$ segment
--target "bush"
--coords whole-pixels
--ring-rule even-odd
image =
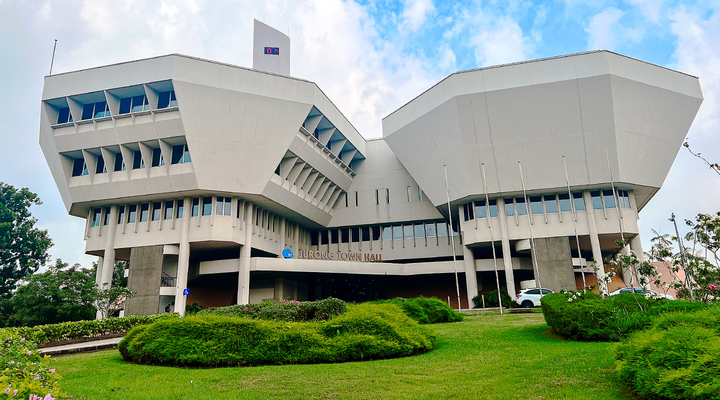
[[[286,322],[212,315],[199,315],[173,320],[165,320],[132,329],[119,345],[120,351],[125,360],[144,364],[209,367],[273,364],[326,363],[399,357],[422,353],[433,349],[434,337],[430,332],[405,315],[398,306],[390,304],[362,304],[351,307],[344,315],[337,316],[327,321],[301,322]]]
[[[544,296],[541,301],[543,313],[547,323],[560,335],[574,340],[585,341],[617,341],[636,331],[644,329],[651,325],[652,317],[674,311],[687,311],[706,308],[705,304],[679,300],[673,301],[662,299],[646,299],[643,295],[627,294],[622,294],[606,298],[590,293],[568,291]]]
[[[485,296],[485,307],[498,307],[498,294],[497,290],[496,290],[482,294]],[[507,292],[507,287],[501,287],[501,296],[503,307],[507,308],[511,308],[517,306],[517,305]],[[472,301],[475,308],[483,308],[482,295],[477,296],[473,297]]]
[[[398,298],[386,300],[381,300],[369,302],[373,304],[387,304],[385,303],[395,304],[401,307],[407,316],[421,324],[428,324],[463,321],[463,315],[453,309],[445,302],[436,298],[421,297],[408,299],[402,298]]]
[[[27,398],[32,395],[39,396],[49,396],[56,398],[62,395],[58,383],[60,376],[48,366],[48,356],[42,357],[38,351],[35,343],[21,336],[11,335],[8,331],[0,332],[0,364],[2,368],[0,372],[0,398]]]
[[[201,303],[200,303],[196,301],[195,303],[189,304],[186,305],[185,314],[187,315],[191,315],[196,314],[202,310],[202,308]]]
[[[720,399],[720,307],[692,312],[669,314],[654,318],[652,328],[632,335],[625,341],[617,346],[615,351],[616,367],[619,377],[645,398],[700,399]]]
[[[328,320],[334,316],[340,315],[346,312],[346,305],[344,301],[334,298],[329,298],[323,300],[303,302],[291,300],[292,301],[280,301],[274,300],[261,302],[256,304],[238,305],[224,307],[210,308],[206,310],[199,311],[198,315],[240,316],[255,319],[293,322],[316,321]]]
[[[98,320],[76,321],[56,324],[42,325],[31,327],[10,328],[0,329],[0,332],[5,331],[9,334],[25,338],[39,344],[43,344],[63,340],[77,339],[87,337],[100,336],[113,333],[119,333],[127,331],[136,326],[151,323],[159,320],[177,318],[178,314],[158,314],[160,315],[138,316],[131,316]]]

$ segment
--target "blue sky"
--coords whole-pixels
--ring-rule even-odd
[[[226,1],[180,0],[176,1],[126,0],[0,1],[0,160],[0,181],[28,188],[38,193],[45,204],[32,208],[41,228],[48,229],[55,243],[51,256],[88,265],[93,258],[83,255],[83,220],[68,216],[37,143],[43,75],[47,75],[54,38],[59,40],[54,71],[61,72],[170,53],[181,53],[251,67],[252,21],[254,17],[289,34],[292,42],[292,75],[316,82],[367,139],[381,136],[381,119],[450,73],[460,70],[599,49],[612,50],[632,57],[699,76],[705,100],[689,134],[691,146],[710,159],[720,163],[720,1],[689,2],[640,0],[620,1],[589,0],[529,1],[467,1],[445,2],[433,0],[379,1],[302,0]],[[662,189],[639,216],[644,246],[649,249],[650,228],[670,234],[673,226],[666,220],[673,211],[681,218],[720,210],[720,178],[682,149]]]

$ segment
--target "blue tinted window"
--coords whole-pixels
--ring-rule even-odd
[[[545,209],[546,213],[550,214],[554,214],[558,212],[558,205],[556,200],[555,195],[546,195],[545,197],[544,195],[545,205]]]
[[[543,214],[543,207],[542,200],[541,196],[534,196],[529,198],[531,206],[531,211],[533,215],[536,215]]]
[[[490,217],[498,217],[498,211],[497,204],[497,200],[493,199],[491,200],[489,200],[489,211]]]
[[[82,115],[81,119],[83,120],[92,119],[93,115],[94,103],[90,103],[92,104],[85,104],[83,107]]]
[[[522,216],[527,215],[527,206],[525,202],[524,198],[517,198],[516,201],[517,210],[517,214],[518,216]]]
[[[585,210],[585,206],[582,192],[574,192],[573,195],[573,201],[575,208],[576,211],[583,211]]]
[[[599,210],[603,209],[603,206],[601,196],[601,192],[599,191],[591,191],[591,195],[593,207],[593,209],[597,209]]]
[[[120,100],[120,103],[119,114],[123,114],[130,113],[131,108],[132,98],[124,98]]]
[[[560,210],[562,212],[571,212],[572,210],[572,206],[569,194],[565,193],[558,195]]]
[[[484,200],[479,200],[481,201],[475,201],[475,215],[479,218],[487,218],[487,210],[486,205]]]
[[[57,122],[58,124],[70,122],[73,122],[72,116],[68,107],[63,107],[65,108],[60,108],[58,111],[58,118]]]
[[[603,190],[603,196],[604,200],[605,208],[616,208],[616,203],[614,195],[612,190]]]

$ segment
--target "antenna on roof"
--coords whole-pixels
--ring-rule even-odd
[[[53,51],[51,60],[51,64],[49,74],[50,75],[52,74],[52,70],[54,61],[55,52],[57,43],[57,39],[55,39],[54,42]]]

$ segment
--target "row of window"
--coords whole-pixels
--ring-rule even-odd
[[[437,238],[448,237],[448,224],[444,221],[429,221],[392,225],[377,225],[360,227],[332,229],[320,231],[314,231],[309,234],[311,238],[310,243],[312,246],[343,243],[352,243],[372,241],[387,241],[408,239]],[[458,236],[458,231],[457,223],[454,223],[453,236]]]
[[[385,197],[384,198],[386,204],[390,204],[390,193],[389,188],[383,189],[375,189],[375,200],[377,206],[381,203],[381,198]],[[407,186],[407,201],[412,203],[413,199],[413,192],[411,186]],[[354,202],[355,206],[359,206],[359,196],[358,191],[354,191]],[[422,202],[423,197],[421,189],[418,184],[417,189],[418,197],[418,201]],[[349,205],[348,195],[346,193],[345,198],[345,207],[348,207]],[[384,196],[380,193],[384,192]]]
[[[505,198],[505,213],[507,217],[528,215],[528,210],[532,215],[553,214],[564,212],[581,211],[586,210],[582,192],[572,192],[572,199],[569,193],[565,193],[537,196],[528,196],[530,206],[529,210],[524,198]],[[464,220],[467,221],[476,218],[498,217],[498,207],[496,199],[490,199],[487,203],[483,200],[467,203],[463,205]],[[616,209],[616,201],[612,190],[590,191],[593,209]],[[618,198],[621,208],[631,208],[628,190],[617,190]]]
[[[150,106],[146,95],[140,95],[120,99],[119,110],[118,115],[140,112],[150,110]],[[107,101],[94,102],[96,103],[83,104],[81,116],[81,120],[89,120],[99,118],[108,117],[112,115]],[[159,92],[158,98],[157,109],[163,109],[177,106],[177,102],[174,91]],[[58,109],[58,117],[57,124],[72,122],[74,121],[70,107],[62,107]]]
[[[182,164],[191,162],[191,160],[187,144],[183,144],[173,146],[171,164]],[[72,177],[88,175],[89,173],[87,165],[84,158],[78,158],[73,160]],[[153,152],[152,156],[151,165],[153,167],[165,166],[165,162],[160,148],[152,148]],[[132,169],[144,169],[146,165],[140,150],[133,151]],[[128,170],[126,164],[121,153],[115,153],[115,159],[113,169],[115,172]],[[108,169],[103,156],[98,154],[96,165],[96,174],[108,173]]]

